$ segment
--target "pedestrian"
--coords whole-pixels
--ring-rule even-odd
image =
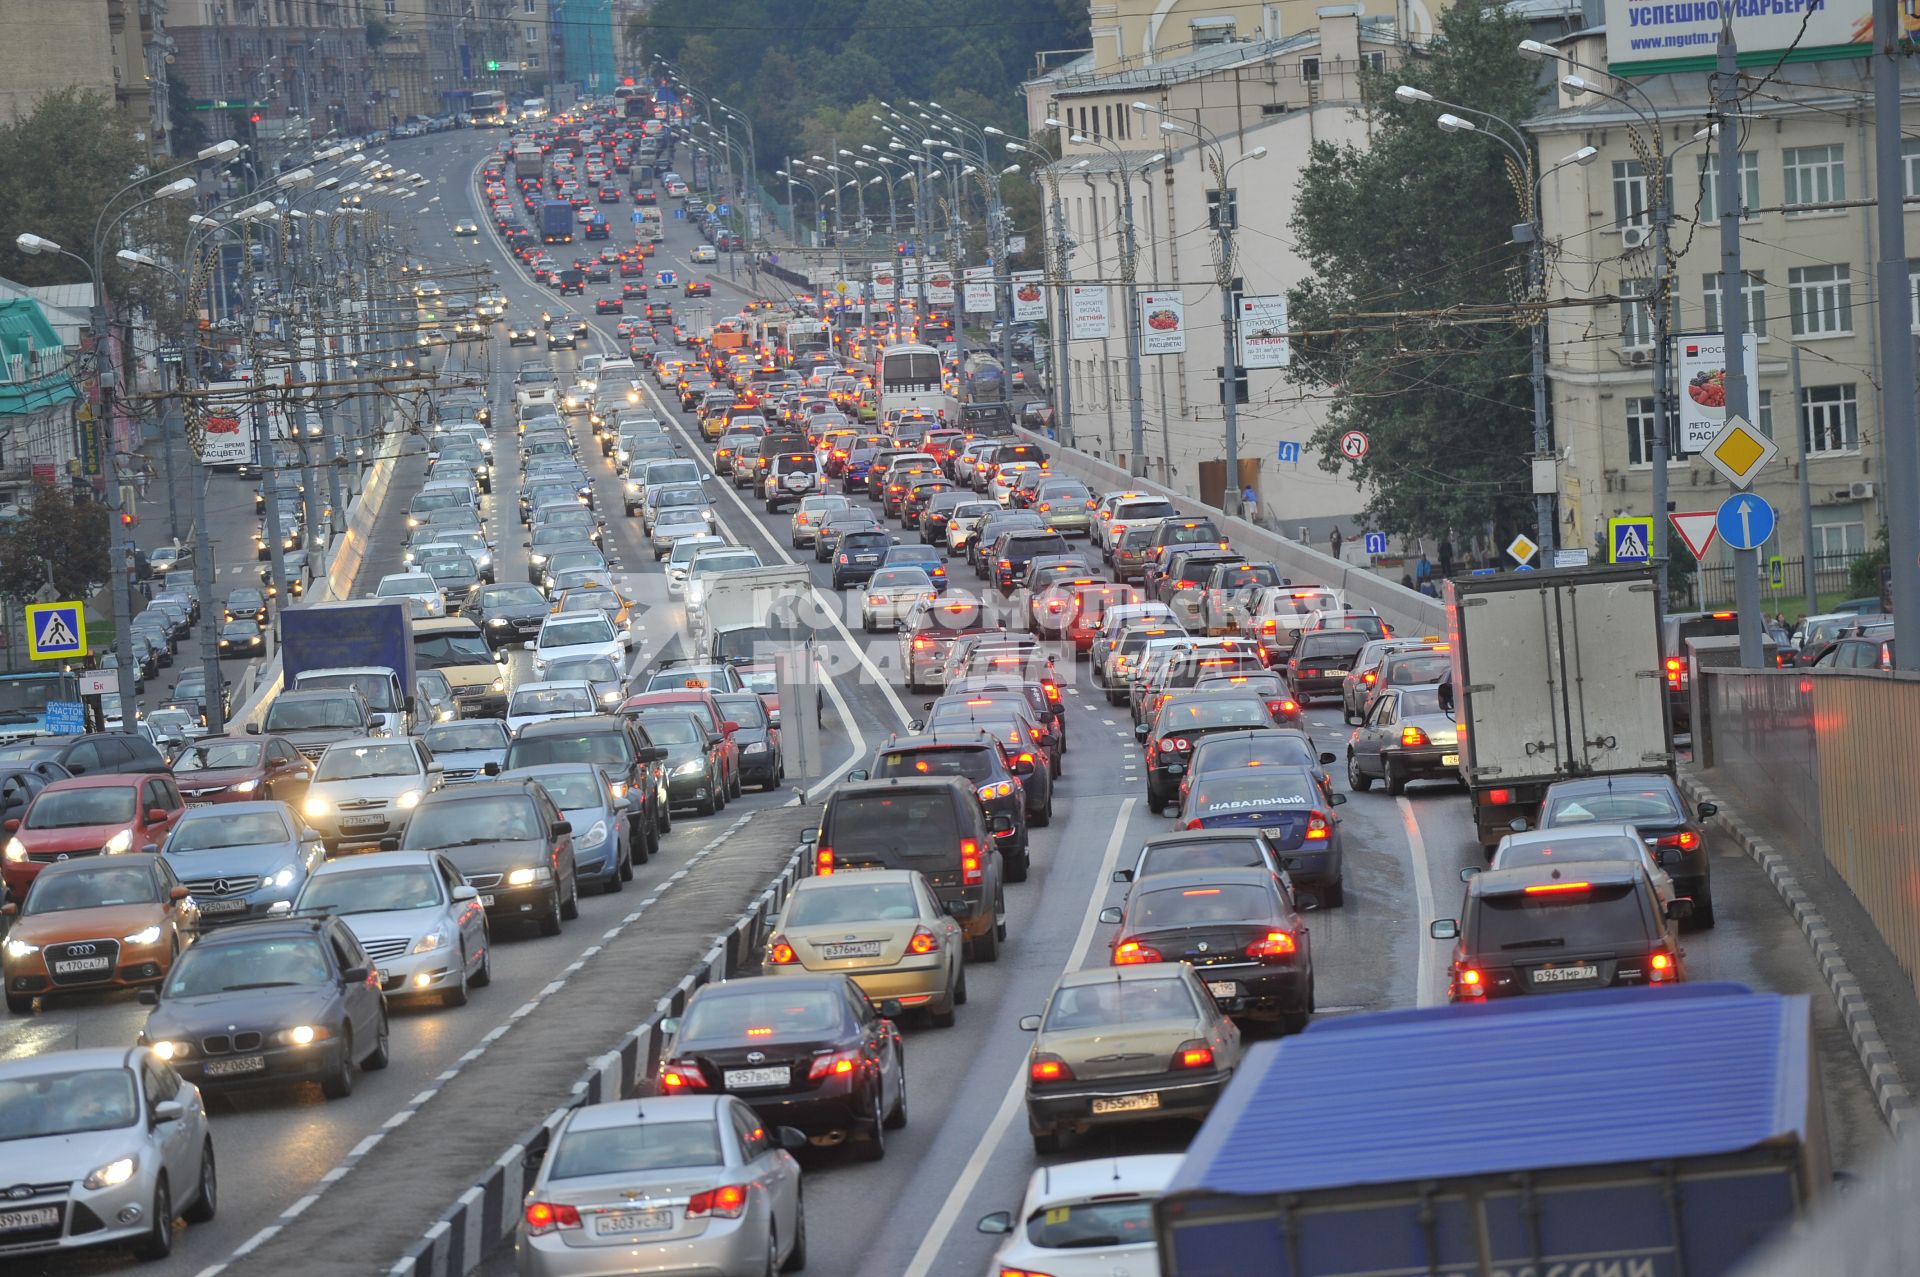
[[[1336,559],[1340,559],[1343,540],[1343,536],[1337,524],[1331,530],[1329,538],[1332,556]]]
[[[1258,508],[1259,504],[1258,493],[1252,485],[1247,485],[1242,488],[1240,496],[1242,507],[1241,512],[1243,518],[1255,523],[1259,522]]]
[[[1454,548],[1448,536],[1443,535],[1439,543],[1438,550],[1440,575],[1443,579],[1450,578],[1453,574]]]

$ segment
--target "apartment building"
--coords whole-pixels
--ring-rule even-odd
[[[52,5],[43,0],[0,0],[0,27],[9,37],[0,49],[0,120],[11,121],[27,115],[46,92],[75,87],[112,96],[134,129],[146,136],[155,149],[163,149],[169,124],[165,77],[166,60],[171,48],[167,33],[168,0],[62,0]]]
[[[254,113],[268,120],[304,119],[310,137],[362,131],[373,122],[384,122],[386,88],[377,81],[368,52],[369,19],[394,6],[392,0],[169,0],[167,28],[174,45],[173,71],[185,82],[196,109],[205,112],[212,137],[230,136]]]

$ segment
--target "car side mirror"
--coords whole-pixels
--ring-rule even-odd
[[[740,724],[736,721],[732,720],[728,720],[722,723],[722,730],[724,734],[731,736],[739,730]]]
[[[477,899],[478,895],[477,889],[468,884],[462,884],[452,888],[451,899],[456,902],[462,902]]]
[[[483,765],[483,774],[490,777],[499,775],[501,772],[501,766],[498,762],[490,761]]]
[[[1469,883],[1475,877],[1482,872],[1482,868],[1475,866],[1468,866],[1462,868],[1459,872],[1459,878],[1464,883]]]
[[[138,1004],[146,1006],[157,1006],[159,1002],[159,995],[157,990],[152,988],[144,988],[139,990],[136,996]]]
[[[528,651],[533,651],[535,648],[535,640],[529,640],[523,642],[521,645],[522,649]]]
[[[665,762],[668,752],[664,747],[654,746],[648,746],[639,751],[640,760],[644,763],[652,763]]]
[[[1041,1026],[1041,1016],[1033,1013],[1019,1018],[1018,1027],[1023,1032],[1037,1032]]]
[[[1678,849],[1668,848],[1659,851],[1657,857],[1657,863],[1663,867],[1670,867],[1681,864],[1683,860],[1683,855]]]
[[[1455,940],[1459,938],[1459,926],[1456,919],[1437,919],[1430,924],[1429,929],[1430,937],[1437,940]]]
[[[1119,925],[1123,920],[1122,911],[1116,907],[1102,908],[1098,916],[1098,921],[1104,925]]]
[[[908,723],[908,731],[917,733],[924,730],[924,720],[920,719],[911,719]]]
[[[1344,793],[1340,792],[1335,792],[1329,796],[1329,801],[1330,805],[1337,806],[1346,804],[1348,800],[1348,796]]]
[[[551,836],[558,837],[570,836],[573,831],[573,827],[570,821],[562,820],[553,823],[550,827]]]
[[[168,814],[162,809],[154,808],[146,811],[145,822],[150,825],[154,824],[165,823]]]
[[[875,1010],[882,1018],[891,1019],[897,1019],[903,1014],[904,1008],[898,1000],[889,998],[878,1003]]]
[[[774,1130],[780,1147],[788,1152],[798,1152],[808,1147],[809,1141],[805,1133],[797,1128],[782,1125]]]
[[[663,1036],[671,1037],[677,1035],[681,1023],[679,1017],[665,1017],[660,1020],[658,1026]]]
[[[156,1125],[182,1120],[185,1111],[182,1104],[176,1100],[164,1100],[155,1104],[152,1109],[152,1121]]]
[[[1012,770],[1015,775],[1021,777],[1029,777],[1035,775],[1036,765],[1031,759],[1016,759],[1012,765]]]
[[[1015,826],[1013,815],[1004,812],[995,814],[991,822],[990,831],[996,835],[1012,833]]]
[[[0,916],[12,917],[18,915],[18,906],[16,902],[10,901],[0,906]],[[182,891],[184,895],[184,889],[176,889]]]
[[[1455,710],[1455,697],[1453,685],[1450,681],[1441,681],[1437,686],[1437,700],[1443,712],[1452,715]]]
[[[1702,802],[1697,809],[1698,816],[1702,821],[1714,817],[1719,810],[1717,804],[1712,802]]]
[[[1134,869],[1121,868],[1113,871],[1111,878],[1112,882],[1125,883],[1130,883],[1134,881]]]
[[[1672,921],[1679,922],[1687,921],[1694,915],[1695,909],[1694,901],[1690,898],[1681,897],[1670,901],[1666,904],[1664,912],[1666,918]]]
[[[259,724],[250,722],[246,726],[245,730],[248,735],[257,735],[261,734],[261,728]]]
[[[17,818],[8,818],[0,827],[5,832],[12,833],[18,830],[20,826],[20,820]]]
[[[852,781],[865,781],[870,779],[870,772],[864,768],[857,768],[849,772],[847,778]]]
[[[776,728],[781,725],[781,712],[777,709],[769,711],[769,725]]]
[[[1146,724],[1136,724],[1134,728],[1134,736],[1136,741],[1143,742],[1147,739],[1148,732],[1148,728]]]
[[[370,974],[370,968],[362,966],[353,966],[345,969],[342,973],[342,983],[348,985],[360,984],[367,981]]]
[[[1331,765],[1337,762],[1337,756],[1331,752],[1321,752],[1318,757],[1319,764],[1323,766]]]
[[[1508,822],[1508,827],[1513,833],[1525,832],[1529,829],[1529,825],[1527,821],[1524,817],[1516,817]]]

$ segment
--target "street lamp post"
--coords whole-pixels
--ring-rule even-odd
[[[1054,391],[1056,429],[1065,446],[1074,446],[1070,349],[1067,331],[1069,260],[1075,246],[1069,235],[1061,194],[1057,159],[1048,152],[1031,144],[1010,140],[1005,143],[1007,152],[1027,155],[1048,188],[1054,234],[1043,241],[1050,306],[1049,337],[1052,387]],[[1048,128],[1061,128],[1060,121],[1051,117],[1044,122]]]
[[[1131,181],[1133,167],[1120,147],[1075,133],[1069,140],[1075,144],[1091,144],[1114,158],[1124,197],[1123,245],[1120,263],[1126,319],[1125,335],[1128,366],[1129,413],[1131,436],[1129,473],[1136,478],[1144,478],[1146,474],[1143,402],[1144,398],[1141,321],[1137,287],[1138,252]],[[1142,175],[1164,156],[1157,154],[1140,165]]]

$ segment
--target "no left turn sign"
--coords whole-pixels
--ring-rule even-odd
[[[1359,461],[1367,455],[1370,445],[1366,434],[1357,430],[1345,432],[1339,439],[1339,447],[1342,453],[1348,460]]]

